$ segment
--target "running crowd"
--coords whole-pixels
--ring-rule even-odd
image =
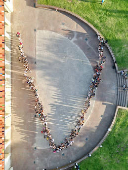
[[[40,101],[39,96],[37,92],[37,90],[34,84],[34,81],[32,77],[28,76],[29,71],[30,73],[29,63],[27,58],[24,54],[23,48],[23,44],[21,39],[21,35],[18,31],[16,35],[19,39],[19,46],[20,55],[18,58],[20,62],[22,62],[25,69],[24,71],[24,75],[27,83],[30,89],[31,90],[32,90],[35,96],[35,117],[41,118],[39,119],[41,120],[43,127],[41,133],[44,134],[44,138],[45,138],[49,141],[49,145],[51,149],[52,148],[54,153],[57,152],[58,152],[70,146],[74,143],[74,139],[79,133],[81,128],[84,124],[84,116],[86,113],[90,105],[90,99],[95,96],[96,90],[101,80],[101,72],[103,68],[103,64],[105,63],[106,59],[106,58],[103,54],[103,47],[106,42],[104,40],[100,35],[98,35],[99,45],[98,49],[99,55],[99,63],[95,66],[94,70],[94,74],[90,85],[87,97],[85,103],[84,107],[81,111],[81,115],[77,121],[76,124],[75,128],[73,129],[72,130],[70,134],[67,138],[65,138],[64,142],[59,145],[57,145],[55,144],[51,134],[50,135],[50,130],[47,126],[47,122],[46,121],[47,115],[44,114],[43,110],[43,106]]]

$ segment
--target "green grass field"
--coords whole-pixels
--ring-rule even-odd
[[[115,55],[117,63],[119,67],[119,69],[128,69],[128,55],[127,57],[128,51],[128,0],[105,0],[105,2],[101,6],[100,1],[96,0],[38,0],[38,4],[52,5],[55,6],[59,7],[64,8],[72,12],[77,14],[89,22],[96,28],[98,29],[105,38],[106,39],[108,39],[108,42],[112,49]]]

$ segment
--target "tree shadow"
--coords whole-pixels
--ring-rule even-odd
[[[101,3],[101,1],[99,0],[78,0],[80,1],[92,3]]]
[[[106,9],[99,9],[106,12],[106,14],[111,16],[112,17],[119,18],[117,17],[122,18],[128,18],[128,11],[126,10],[122,10],[114,9],[116,10]]]

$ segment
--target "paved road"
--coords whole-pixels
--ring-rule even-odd
[[[73,146],[70,147],[59,153],[54,154],[51,149],[48,148],[48,144],[47,142],[40,133],[41,126],[36,118],[34,118],[34,94],[29,90],[24,81],[22,64],[18,62],[17,58],[18,52],[17,46],[18,42],[14,34],[18,31],[21,32],[24,45],[24,50],[29,59],[31,69],[37,85],[40,80],[45,81],[41,83],[46,83],[52,76],[51,72],[54,67],[49,68],[49,72],[48,77],[41,77],[37,76],[40,64],[38,61],[41,56],[44,63],[46,55],[38,55],[38,48],[41,48],[37,41],[40,39],[39,32],[42,37],[47,32],[51,36],[50,32],[55,35],[55,37],[59,36],[63,39],[63,43],[68,42],[70,46],[77,46],[75,50],[71,51],[81,52],[82,56],[87,57],[91,66],[88,66],[91,75],[92,68],[98,60],[98,51],[97,53],[98,41],[96,35],[87,25],[85,25],[78,20],[68,15],[50,10],[33,8],[33,2],[29,0],[18,1],[14,0],[14,11],[12,14],[12,165],[15,170],[24,170],[22,169],[31,170],[42,170],[43,168],[50,169],[56,168],[77,160],[94,148],[107,130],[111,122],[115,112],[117,92],[117,83],[115,70],[112,69],[112,60],[109,53],[105,47],[104,51],[105,55],[108,57],[102,73],[102,81],[97,90],[96,100],[91,102],[92,104],[87,115],[87,120],[78,137],[76,137]],[[40,71],[46,74],[48,72],[48,68],[47,64],[51,61],[51,55],[47,53],[47,57],[48,61]],[[64,93],[63,89],[66,88],[59,84],[56,84],[56,89],[52,88],[55,99],[57,96],[54,94],[58,88]],[[54,41],[50,46],[48,38],[45,47],[50,51],[54,45]],[[56,60],[52,60],[52,64],[56,66],[56,65],[59,60],[56,55]],[[82,89],[78,91],[83,94],[87,92]],[[51,93],[47,96],[48,92],[46,91],[43,97],[48,97]],[[65,68],[65,74],[67,77],[69,72]],[[55,137],[55,124],[53,130],[53,134]],[[51,103],[44,101],[43,103],[47,105]],[[77,74],[82,72],[78,68]],[[58,52],[63,50],[58,47]],[[71,123],[68,119],[67,126]],[[57,138],[56,139],[59,143],[61,139]],[[74,69],[77,62],[74,61]],[[60,134],[60,128],[56,129]],[[53,123],[53,116],[50,121]],[[55,109],[53,109],[52,113],[55,113]],[[84,68],[81,63],[80,67]],[[83,81],[83,73],[81,77]],[[55,121],[60,122],[56,118]],[[65,136],[62,133],[62,138]],[[42,49],[44,52],[44,45]],[[84,86],[82,83],[81,88]],[[56,53],[54,50],[54,56]],[[72,54],[74,58],[76,56]],[[43,44],[44,40],[42,40]]]

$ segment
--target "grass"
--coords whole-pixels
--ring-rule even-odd
[[[109,44],[114,52],[119,69],[128,69],[128,55],[127,57],[128,51],[128,0],[105,0],[105,2],[101,6],[100,1],[96,0],[38,0],[38,4],[52,5],[67,9],[68,10],[72,12],[77,14],[89,22],[96,28],[100,31],[103,36],[107,39]]]
[[[80,170],[127,170],[128,168],[128,111],[126,110],[119,109],[117,118],[112,130],[102,145],[104,147],[98,149],[96,152],[94,152],[90,158],[88,158],[80,163]],[[75,170],[74,168],[73,170]]]

